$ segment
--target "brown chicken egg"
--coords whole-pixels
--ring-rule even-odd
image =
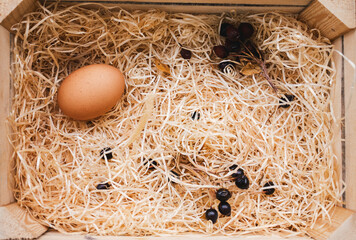
[[[106,113],[116,104],[123,94],[125,87],[125,82],[124,77],[121,71],[113,66],[102,64],[93,64],[78,69],[66,77],[61,84],[58,91],[58,103],[60,108],[65,115],[77,120],[88,120],[93,119]]]

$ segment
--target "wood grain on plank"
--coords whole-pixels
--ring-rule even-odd
[[[20,4],[22,0],[0,0],[0,22],[4,19],[16,8],[18,4]]]
[[[136,1],[128,3],[125,1],[122,2],[118,1],[105,1],[105,6],[114,7],[120,7],[127,10],[143,10],[158,9],[164,11],[176,13],[177,12],[211,14],[219,14],[225,12],[236,11],[240,13],[249,13],[268,12],[275,11],[296,14],[303,10],[306,7],[303,5],[292,5],[286,4],[282,5],[274,4],[269,5],[263,4],[248,4],[234,5],[234,3],[223,1],[227,4],[222,3],[219,5],[213,5],[215,1],[211,2],[201,5],[197,5],[193,2],[178,2],[174,3],[174,1],[166,2],[162,4],[158,2],[144,2]],[[100,3],[100,0],[91,4],[89,3],[93,1],[85,1],[85,8],[98,8],[98,5],[94,3]],[[62,2],[62,4],[68,5],[72,5],[72,2]],[[54,2],[56,0],[50,0],[46,3]],[[80,0],[77,2],[84,2],[84,0]]]
[[[198,13],[208,13],[206,14],[214,13],[218,13],[229,12],[234,10],[240,13],[252,13],[265,12],[276,11],[290,13],[299,13],[305,7],[299,6],[257,6],[259,5],[253,6],[210,6],[206,5],[202,6],[198,5],[173,5],[151,4],[147,5],[139,4],[119,4],[120,7],[127,10],[141,10],[158,9],[163,11],[172,12]],[[108,3],[107,6],[119,6],[116,4]]]
[[[307,230],[308,235],[314,239],[317,240],[325,240],[330,239],[330,238],[335,231],[347,221],[347,220],[355,215],[355,212],[341,207],[336,207],[331,211],[330,216],[330,220],[328,219],[322,219],[318,220],[314,227]]]
[[[0,239],[11,239],[36,238],[42,235],[47,229],[47,228],[40,224],[36,221],[31,216],[26,210],[18,206],[16,202],[6,206],[0,207]]]
[[[322,35],[332,40],[333,40],[352,29],[355,28],[355,0],[314,0],[309,6],[300,13],[299,19],[307,23],[311,27],[319,29],[321,31]]]
[[[356,76],[354,67],[352,66],[345,59],[344,63],[345,73],[344,72],[345,92],[345,179],[346,183],[345,202],[347,208],[351,209],[356,211],[356,173],[355,175],[356,167],[356,87],[355,78]],[[356,63],[356,30],[354,30],[344,36],[344,55],[354,63]]]
[[[56,231],[48,231],[37,240],[287,240],[285,239],[292,240],[311,240],[310,238],[302,237],[294,237],[284,238],[280,236],[274,235],[257,235],[235,236],[215,236],[217,235],[212,236],[201,234],[183,234],[178,236],[160,237],[155,237],[151,236],[143,237],[119,236],[99,236],[83,235],[85,234],[79,235],[68,235],[62,234]]]
[[[354,214],[344,222],[341,226],[337,228],[337,230],[332,233],[328,240],[354,240],[356,237],[356,214]]]
[[[118,4],[121,2],[142,3],[162,3],[167,4],[174,3],[187,4],[185,3],[194,4],[208,4],[212,5],[217,4],[223,4],[230,5],[228,4],[252,5],[261,5],[261,7],[268,5],[272,5],[295,6],[299,6],[306,7],[312,0],[252,0],[254,1],[248,0],[127,0],[109,0],[111,1],[105,0],[77,0],[74,2],[108,2]],[[64,2],[71,2],[71,0],[61,0]],[[46,2],[54,2],[57,0],[50,0]]]
[[[175,0],[133,0],[129,1],[121,0],[114,0],[110,1],[104,0],[76,0],[75,3],[102,2],[110,6],[120,6],[126,9],[140,9],[145,10],[154,8],[172,12],[208,13],[219,13],[234,10],[244,12],[255,12],[278,11],[293,13],[297,13],[304,9],[309,4],[311,0],[257,0],[253,1],[245,0],[232,0],[228,1],[224,0],[191,0],[187,1]],[[5,2],[0,7],[2,6],[0,21],[2,26],[9,30],[13,24],[18,23],[26,13],[33,11],[36,7],[37,0],[16,0],[12,1],[8,0],[0,0]],[[73,2],[69,0],[64,0],[61,2],[68,4],[73,4]],[[55,2],[58,0],[50,0],[46,3]]]
[[[12,153],[12,149],[8,140],[8,135],[10,132],[9,126],[7,125],[6,120],[9,114],[11,104],[10,99],[10,34],[7,30],[0,26],[0,92],[0,143],[1,141],[0,150],[0,206],[9,204],[14,201],[13,195],[10,189],[9,179],[10,179],[9,173],[10,169],[11,157]]]
[[[343,60],[341,55],[335,52],[333,58],[337,70],[335,78],[335,83],[331,93],[332,103],[332,107],[331,111],[333,112],[336,121],[332,127],[332,132],[334,133],[333,144],[333,151],[336,156],[336,162],[335,164],[336,168],[335,170],[337,175],[336,177],[339,181],[340,186],[342,186],[342,182],[343,177],[342,172],[343,161],[342,142],[342,133],[343,129],[342,118],[342,106],[343,108],[341,92],[344,72],[343,74],[342,70]],[[342,53],[343,50],[343,41],[341,37],[333,42],[335,49]]]
[[[36,0],[21,0],[20,3],[12,5],[12,4],[8,6],[10,6],[7,10],[3,10],[3,16],[0,20],[1,25],[8,30],[10,30],[11,26],[16,23],[17,23],[22,19],[25,14],[30,12],[34,10],[37,6],[36,2],[39,2]],[[15,5],[17,6],[13,9],[11,8]],[[4,1],[5,0],[0,0],[0,1]]]

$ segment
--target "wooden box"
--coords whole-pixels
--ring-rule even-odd
[[[100,0],[86,1],[82,0],[72,1],[64,1],[67,5],[82,2],[89,2],[102,3],[110,5],[118,5],[126,9],[147,9],[158,8],[166,11],[200,13],[216,13],[233,10],[241,12],[261,12],[274,11],[298,14],[300,20],[304,21],[311,27],[318,28],[322,34],[332,40],[337,49],[353,62],[356,62],[356,41],[355,20],[355,1],[351,0],[246,0],[192,0],[188,1],[174,0],[152,0],[148,1],[142,0],[125,1],[121,0],[105,1]],[[50,230],[36,222],[31,215],[17,205],[12,195],[9,185],[11,178],[9,174],[12,149],[8,140],[9,126],[5,123],[11,109],[12,89],[10,73],[11,61],[12,33],[9,28],[19,21],[23,15],[36,9],[36,0],[0,0],[0,51],[1,55],[0,62],[0,208],[0,239],[29,238],[35,238],[52,240],[57,239],[134,239],[138,237],[95,237],[80,235],[66,235]],[[343,119],[342,126],[338,128],[337,139],[334,148],[339,160],[340,180],[345,182],[347,187],[343,197],[344,205],[335,208],[331,214],[332,222],[320,220],[315,228],[308,231],[308,236],[294,239],[356,239],[356,214],[352,211],[356,211],[356,173],[356,146],[356,103],[356,91],[354,87],[356,76],[355,70],[347,60],[336,53],[334,57],[338,69],[334,100],[336,115]],[[251,236],[235,237],[211,236],[210,239],[283,239],[283,236]],[[189,235],[168,237],[170,239],[177,239],[189,238],[202,239],[208,237],[203,235]],[[147,237],[151,239],[158,239],[161,237]],[[348,102],[353,94],[349,107]],[[56,0],[48,0],[52,2]]]

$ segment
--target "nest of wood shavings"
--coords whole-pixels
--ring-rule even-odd
[[[332,57],[333,47],[315,30],[310,30],[294,18],[273,13],[242,16],[232,13],[217,15],[169,14],[161,11],[131,12],[102,6],[89,10],[82,6],[63,7],[52,5],[26,16],[15,26],[13,78],[15,92],[10,120],[13,127],[12,141],[15,151],[15,193],[18,203],[25,207],[43,224],[63,232],[84,232],[103,235],[171,235],[186,232],[218,233],[227,235],[260,232],[274,232],[292,234],[304,234],[319,218],[328,219],[330,209],[339,202],[341,189],[335,169],[335,156],[332,149],[334,117],[332,113],[331,96],[335,73]],[[63,115],[58,107],[56,94],[61,81],[74,70],[93,63],[106,63],[121,69],[126,77],[126,89],[121,101],[107,114],[92,121],[75,121]],[[216,67],[220,61],[212,52],[212,47],[224,42],[218,33],[218,25],[225,20],[232,22],[248,21],[256,28],[255,40],[264,56],[269,76],[279,92],[274,92],[263,75],[243,76],[235,67],[222,72]],[[217,209],[218,202],[214,192],[221,187],[229,189],[232,194],[231,203],[232,211],[230,218],[220,215],[215,225],[205,219],[205,211],[211,207]],[[250,182],[249,190],[238,189],[231,178],[233,171],[228,168],[234,164],[243,169]],[[288,108],[281,108],[279,100],[285,94],[295,95],[295,99]],[[276,187],[275,194],[267,196],[262,191],[263,184],[272,180]],[[111,147],[113,156],[111,160],[103,160],[99,154],[104,147]],[[156,58],[170,67],[170,74],[163,74],[155,65]],[[179,54],[181,46],[192,51],[192,59],[184,60]],[[95,189],[99,183],[108,183],[111,187],[106,190]]]

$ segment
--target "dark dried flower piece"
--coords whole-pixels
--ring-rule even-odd
[[[231,194],[229,190],[224,188],[221,188],[217,190],[216,194],[216,198],[220,201],[227,201],[231,196]]]
[[[182,48],[180,52],[180,53],[182,57],[182,58],[186,59],[190,59],[192,56],[192,52],[190,50],[183,48]]]
[[[218,208],[219,212],[223,215],[230,216],[231,214],[231,207],[229,203],[227,202],[220,202],[218,206]]]
[[[230,170],[234,170],[239,166],[237,164],[234,164],[230,166],[229,168]]]
[[[214,225],[216,222],[218,217],[218,213],[215,209],[211,208],[207,210],[205,214],[207,220],[213,221],[212,222]]]
[[[239,39],[239,34],[238,29],[231,25],[229,25],[228,27],[227,25],[226,32],[226,36],[229,40],[236,41]]]
[[[241,168],[240,168],[235,172],[237,173],[233,173],[231,176],[234,178],[238,178],[244,175],[244,170]]]
[[[105,160],[105,159],[108,160],[112,159],[113,157],[112,153],[112,149],[110,147],[107,147],[103,148],[100,152],[100,154],[101,158]]]
[[[219,66],[220,71],[224,72],[225,68],[229,67],[233,67],[236,65],[232,62],[228,61],[224,61],[224,62],[219,63],[218,68]]]
[[[229,26],[233,26],[231,24],[227,23],[222,23],[220,27],[220,31],[219,32],[221,36],[226,37],[227,33],[226,35],[227,29]]]
[[[236,41],[232,41],[228,39],[226,39],[225,44],[225,48],[226,48],[228,52],[236,52],[236,53],[240,52],[241,48],[241,46],[240,42]]]
[[[286,94],[285,96],[280,98],[279,103],[283,105],[280,105],[280,107],[285,108],[291,107],[290,106],[289,102],[292,102],[295,98],[295,96],[294,95],[290,95]]]
[[[158,164],[156,161],[151,158],[149,158],[148,161],[144,161],[144,165],[148,164],[148,168],[151,170],[155,169],[155,166],[159,165]]]
[[[199,120],[200,118],[200,113],[196,111],[194,111],[191,117],[192,117],[193,120]]]
[[[253,35],[254,31],[254,29],[252,25],[253,24],[248,23],[244,22],[246,23],[240,23],[239,28],[238,26],[238,31],[241,39],[244,40],[248,39],[249,38]]]
[[[213,49],[214,53],[220,58],[225,58],[227,57],[229,53],[227,49],[224,47],[226,46],[220,45],[216,46],[214,46]]]
[[[243,176],[237,178],[235,181],[236,186],[241,189],[248,189],[249,187],[249,180],[245,175],[241,175]]]
[[[96,188],[99,190],[106,190],[110,188],[110,184],[108,183],[102,183],[98,184]]]
[[[249,40],[245,42],[244,47],[245,49],[243,51],[246,55],[251,56],[251,55],[257,58],[262,58],[262,57],[257,49],[257,48],[253,42]]]
[[[179,178],[179,174],[173,170],[169,171],[171,172],[171,176],[178,178]],[[173,179],[174,178],[169,177],[168,180],[170,182],[176,183],[175,182]]]
[[[263,187],[263,188],[267,188],[269,189],[264,189],[263,192],[267,195],[271,195],[275,192],[274,183],[272,181],[268,181],[270,182],[265,183]]]

